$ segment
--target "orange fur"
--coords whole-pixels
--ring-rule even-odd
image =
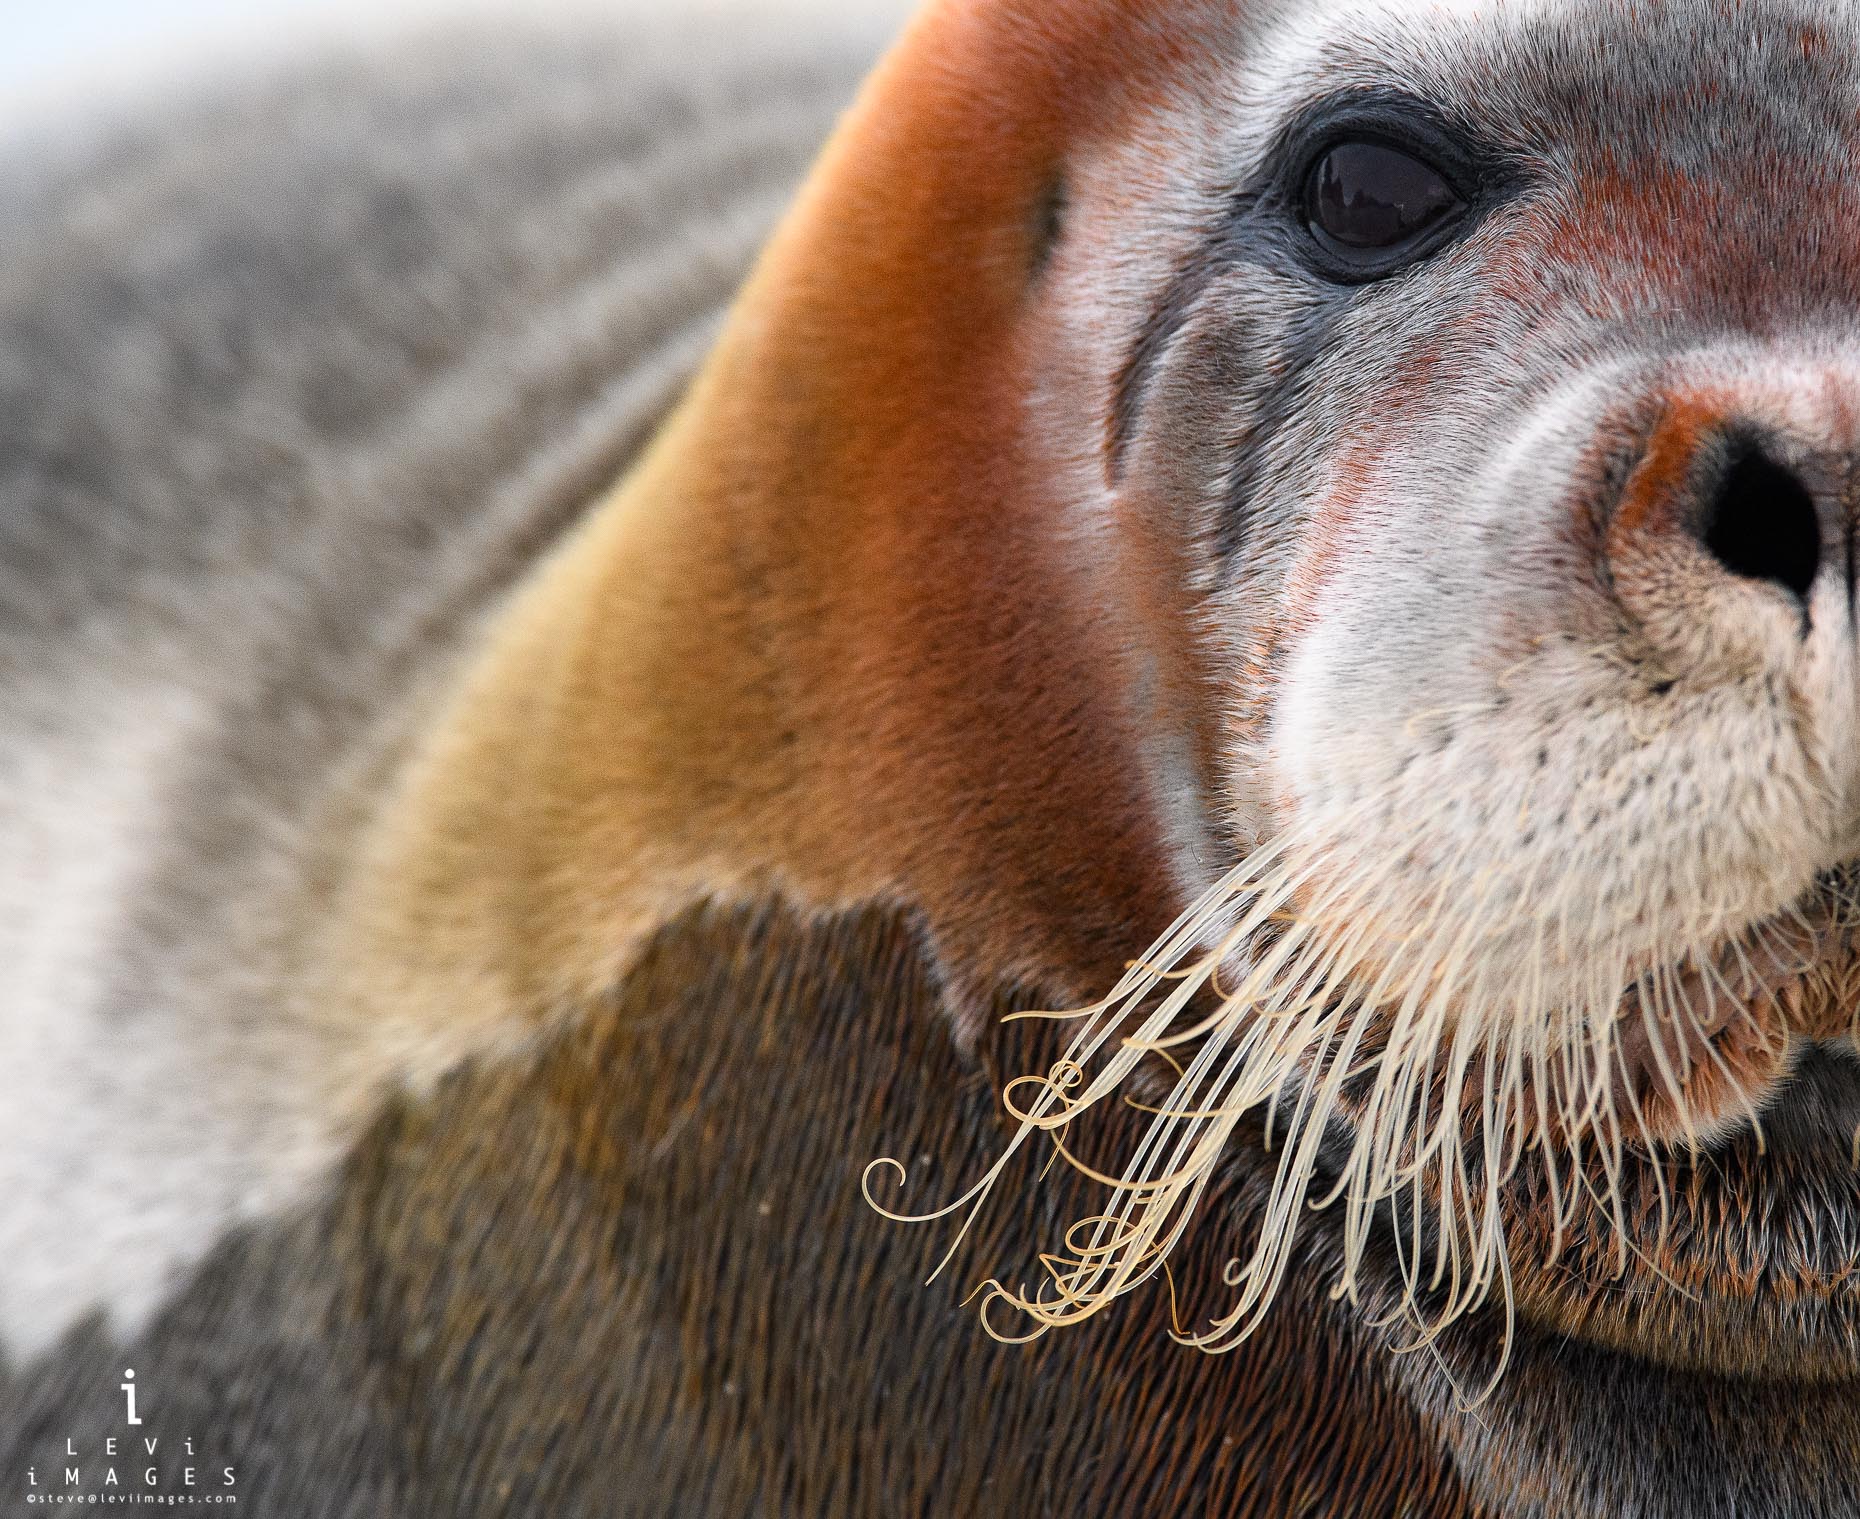
[[[442,1017],[546,1006],[610,982],[643,933],[687,900],[779,882],[806,902],[900,898],[931,916],[947,969],[960,981],[1022,976],[1087,988],[1176,910],[1131,750],[1141,726],[1122,615],[1164,628],[1181,613],[1166,588],[1180,558],[1146,579],[1166,589],[1133,614],[1100,612],[1065,558],[1036,443],[1023,432],[1023,365],[1038,336],[1028,294],[1040,206],[1066,148],[1110,126],[1151,69],[1170,65],[1158,4],[1045,6],[1037,21],[974,0],[933,5],[866,89],[741,299],[708,368],[643,464],[515,600],[384,818],[349,914],[369,981]],[[1198,678],[1186,668],[1162,672],[1163,689],[1180,692]],[[1185,637],[1156,638],[1186,662]]]

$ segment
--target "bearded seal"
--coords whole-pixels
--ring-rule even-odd
[[[198,116],[155,157],[108,143],[13,190],[26,242],[3,276],[8,973],[0,1206],[0,1476],[19,1498],[100,1482],[132,1382],[160,1483],[180,1484],[178,1442],[283,1513],[1705,1515],[1860,1513],[1853,911],[1856,805],[1857,23],[1787,0],[1629,8],[1586,1],[933,0],[869,78],[734,299],[710,324],[858,68],[856,46],[729,38],[718,55],[567,46],[364,87],[326,77]],[[948,1239],[882,1218],[949,1215]]]

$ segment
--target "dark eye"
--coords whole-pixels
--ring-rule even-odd
[[[1314,166],[1306,191],[1306,213],[1312,229],[1342,255],[1383,253],[1415,240],[1461,208],[1462,201],[1442,175],[1423,162],[1395,148],[1368,141],[1348,141],[1331,148]]]

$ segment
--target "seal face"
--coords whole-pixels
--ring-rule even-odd
[[[1126,586],[1182,543],[1206,769],[1179,780],[1238,867],[1085,1020],[1067,1056],[1009,1099],[1027,1134],[1059,1130],[1169,1056],[1152,1136],[1115,1180],[1106,1214],[1069,1239],[1042,1286],[1000,1294],[1041,1326],[1074,1320],[1160,1269],[1240,1113],[1268,1104],[1289,1126],[1273,1225],[1236,1262],[1237,1306],[1205,1331],[1215,1345],[1247,1333],[1272,1295],[1308,1187],[1340,1201],[1347,1287],[1378,1220],[1395,1222],[1410,1307],[1430,1333],[1501,1287],[1541,1322],[1659,1358],[1730,1371],[1856,1371],[1847,1264],[1859,1243],[1849,875],[1860,840],[1855,581],[1860,201],[1853,180],[1856,37],[1845,23],[1789,4],[1648,8],[1346,4],[1197,20],[1205,55],[1172,70],[1067,161],[1067,223],[1031,297],[1043,333],[1029,429],[1088,531],[1079,554],[1115,561]],[[1762,1155],[1760,1135],[1802,1090],[1829,1127]],[[1753,1240],[1732,1215],[1751,1207],[1771,1221]]]
[[[258,520],[237,513],[271,452],[222,470],[229,373],[191,362],[122,364],[121,313],[168,312],[225,245],[185,184],[152,238],[107,217],[84,290],[42,321],[36,297],[74,258],[55,238],[7,285],[21,413],[16,563],[56,563],[55,590],[7,579],[18,773],[72,788],[17,829],[21,856],[106,863],[74,892],[14,882],[15,942],[81,895],[27,971],[0,1121],[0,1330],[31,1358],[99,1302],[214,1400],[285,1331],[323,1358],[287,1510],[323,1502],[330,1393],[372,1382],[402,1457],[509,1450],[540,1511],[613,1502],[610,1462],[676,1455],[640,1506],[732,1510],[809,1490],[882,1509],[1717,1515],[1855,1511],[1855,1317],[1855,722],[1855,25],[1791,4],[1238,4],[1231,0],[936,0],[867,87],[712,344],[711,314],[838,99],[838,81],[777,67],[764,110],[711,138],[714,182],[609,109],[650,93],[597,69],[566,113],[556,58],[534,152],[507,155],[505,110],[446,84],[420,154],[449,162],[471,218],[426,213],[397,168],[359,199],[353,164],[383,157],[371,111],[279,256],[330,245],[325,204],[355,207],[381,262],[225,280],[203,329],[237,335],[258,305],[314,354],[238,410],[307,420],[305,495]],[[1066,1201],[969,1234],[979,1253],[1039,1262],[991,1284],[984,1313],[1003,1337],[1077,1321],[1172,1267],[1178,1336],[1237,1356],[1180,1356],[1150,1318],[1011,1358],[914,1287],[915,1256],[859,1204],[842,1163],[891,1142],[932,1175],[969,1174],[1001,1141],[984,1067],[1029,1048],[1007,1143],[1057,1142]],[[379,349],[377,269],[417,353],[460,355],[411,427],[398,359],[357,390],[349,353]],[[926,1378],[963,1405],[959,1482],[896,1433]],[[119,284],[115,228],[139,248],[200,247],[178,276]],[[513,307],[428,300],[468,246]],[[267,551],[268,594],[218,533],[275,547],[316,522],[313,563]],[[1029,988],[1088,1005],[1053,1028],[994,1020]],[[221,188],[239,227],[281,174],[262,153]],[[718,212],[680,233],[638,196],[688,200],[710,182]],[[36,1365],[0,1395],[40,1429]],[[744,80],[663,113],[700,122]],[[186,464],[154,510],[147,460]],[[159,372],[173,404],[118,404]],[[319,1187],[328,1208],[262,1232]],[[95,471],[86,441],[136,438]]]

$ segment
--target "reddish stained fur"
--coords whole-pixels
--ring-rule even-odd
[[[1692,505],[1688,487],[1695,475],[1700,454],[1735,413],[1724,398],[1689,393],[1668,400],[1612,513],[1608,533],[1610,559],[1629,558],[1638,544],[1645,552],[1686,537],[1685,524],[1679,517]]]
[[[777,879],[809,901],[897,895],[926,910],[945,971],[978,996],[1000,978],[1043,976],[1082,996],[1102,985],[1179,907],[1135,752],[1144,726],[1127,616],[1141,619],[1140,644],[1188,660],[1177,587],[1186,567],[1145,547],[1158,599],[1113,612],[1072,579],[1046,469],[1024,435],[1025,367],[1037,324],[1028,296],[1039,205],[1066,149],[1113,125],[1154,73],[1180,66],[1185,39],[1165,3],[1044,6],[1035,20],[981,0],[946,0],[922,17],[866,90],[749,286],[699,384],[635,477],[519,601],[420,781],[384,874],[389,891],[425,904],[415,957],[431,960],[434,925],[465,937],[464,959],[493,961],[508,995],[540,1004],[603,984],[640,934],[690,895]],[[1164,669],[1163,693],[1193,688],[1199,673]],[[368,916],[406,946],[392,903]]]

